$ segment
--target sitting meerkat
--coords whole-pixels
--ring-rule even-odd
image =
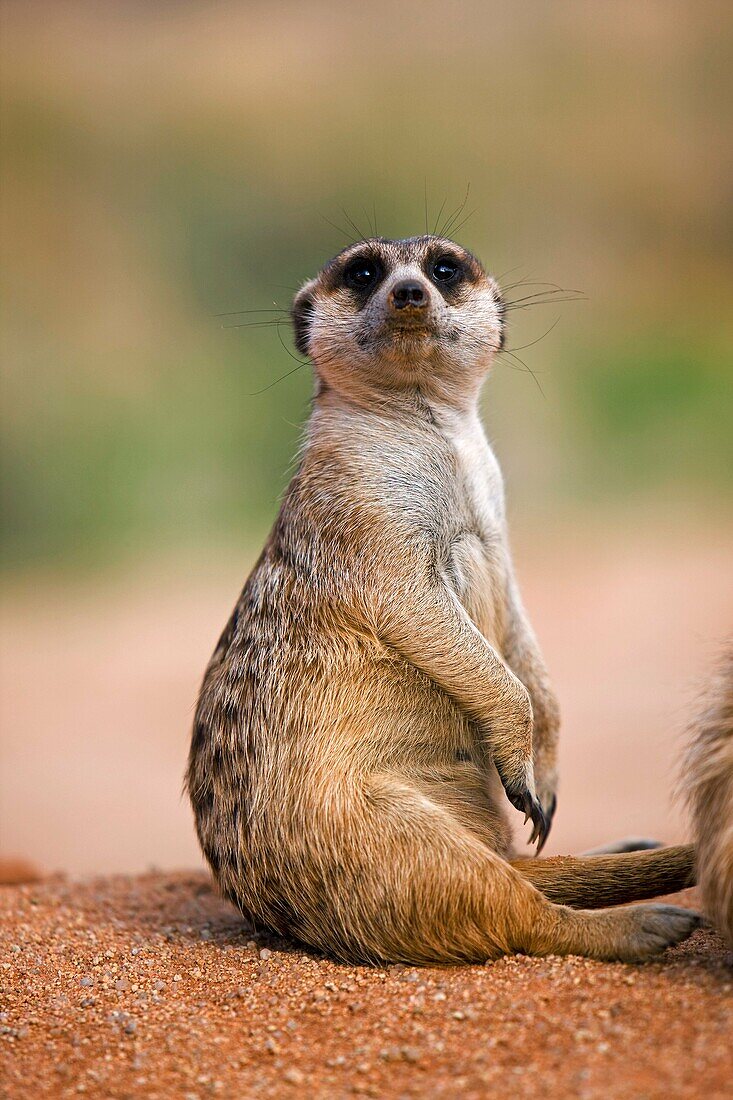
[[[700,712],[692,726],[679,784],[691,812],[699,878],[704,911],[733,949],[733,643],[729,642],[704,697]]]
[[[642,960],[685,938],[699,922],[696,913],[667,905],[605,907],[682,888],[693,882],[693,851],[686,847],[575,858],[514,859],[506,798],[533,820],[532,838],[543,844],[555,809],[558,708],[518,590],[508,545],[501,473],[478,418],[477,395],[504,335],[504,307],[498,286],[473,255],[449,240],[428,235],[404,240],[367,239],[340,252],[295,297],[292,312],[297,347],[315,366],[316,392],[299,467],[285,494],[276,523],[207,668],[196,711],[187,780],[201,846],[224,895],[260,923],[343,959],[416,963],[486,960],[505,953],[578,954],[604,959]]]

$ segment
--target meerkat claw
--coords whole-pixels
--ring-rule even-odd
[[[540,824],[535,823],[535,827],[530,838],[530,843],[538,842],[536,854],[539,855],[545,844],[551,828],[557,805],[557,797],[553,794],[547,811],[539,804],[542,820]]]
[[[543,815],[543,823],[537,834],[537,844],[536,855],[540,854],[546,842],[549,832],[550,824],[546,817]]]
[[[531,819],[534,826],[528,843],[532,844],[538,841],[538,854],[545,843],[550,829],[552,813],[546,814],[538,799],[526,789],[520,793],[510,789],[506,792],[510,801],[518,810],[524,814],[524,823]]]
[[[541,806],[537,803],[536,813],[533,817],[534,828],[530,837],[530,844],[537,842],[537,855],[542,849],[546,841],[549,831],[549,821]]]

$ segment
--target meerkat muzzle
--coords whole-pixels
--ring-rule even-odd
[[[428,293],[421,283],[416,280],[403,280],[395,285],[389,293],[389,305],[395,310],[417,311],[426,309],[429,303]]]

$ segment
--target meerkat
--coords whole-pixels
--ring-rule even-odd
[[[514,859],[509,802],[533,820],[532,839],[543,845],[556,804],[558,707],[515,580],[508,542],[502,476],[479,419],[478,391],[504,339],[505,309],[499,287],[473,255],[450,240],[428,235],[403,240],[367,239],[343,250],[299,291],[291,308],[297,348],[315,367],[315,396],[300,460],[268,539],[206,669],[196,711],[187,777],[200,844],[224,895],[260,924],[345,960],[444,963],[493,959],[505,953],[578,954],[603,959],[642,960],[687,937],[700,918],[688,910],[667,905],[607,907],[680,889],[693,881],[692,849],[684,847],[581,858]]]
[[[704,910],[729,944],[733,948],[733,646],[729,646],[704,699],[700,714],[693,725],[681,775],[681,786],[691,812],[699,878]]]

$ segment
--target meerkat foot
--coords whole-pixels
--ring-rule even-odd
[[[576,953],[604,961],[643,962],[684,940],[701,924],[702,918],[697,912],[670,905],[658,904],[644,904],[591,911],[574,910],[571,917],[567,909],[562,909],[562,921],[550,941],[540,946],[535,945],[534,953]]]
[[[622,961],[640,963],[685,940],[702,922],[701,915],[694,911],[670,905],[660,904],[646,904],[631,907],[628,912],[629,933],[619,942],[616,957]]]

